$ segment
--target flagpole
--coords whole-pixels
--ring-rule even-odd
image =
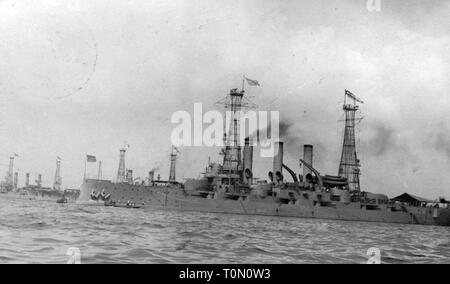
[[[98,176],[98,180],[99,182],[102,178],[101,176],[102,172],[101,174],[102,168],[101,170],[102,166],[102,162],[100,160],[99,163]]]
[[[83,182],[87,181],[86,180],[86,173],[87,159],[87,155],[86,153],[84,168],[84,175]]]
[[[242,87],[242,91],[245,91],[244,86],[245,88],[245,74],[243,74]]]

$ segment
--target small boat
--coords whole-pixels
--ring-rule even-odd
[[[68,202],[67,199],[68,198],[63,197],[59,199],[55,202],[59,204],[64,204]]]
[[[112,207],[129,208],[133,208],[137,209],[142,207],[135,204],[131,204],[129,203],[125,204],[117,203],[113,201],[109,201],[111,202],[106,202],[105,201],[104,206]]]

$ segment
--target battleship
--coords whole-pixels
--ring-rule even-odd
[[[303,145],[303,156],[298,159],[302,173],[298,174],[284,163],[284,142],[279,140],[275,145],[277,150],[273,158],[273,169],[269,171],[267,180],[259,180],[253,177],[253,141],[249,136],[242,147],[237,138],[237,130],[240,122],[237,118],[230,122],[229,134],[224,135],[225,145],[221,152],[224,160],[220,163],[209,162],[201,178],[195,179],[187,179],[183,182],[176,182],[175,172],[178,150],[172,147],[169,180],[155,179],[155,171],[150,171],[145,181],[135,184],[131,170],[127,170],[125,166],[126,149],[120,149],[120,162],[115,182],[99,179],[83,179],[77,204],[103,205],[125,207],[157,208],[171,210],[288,217],[409,224],[450,226],[450,212],[449,203],[429,200],[406,193],[391,199],[386,195],[362,191],[360,187],[360,162],[357,156],[355,136],[356,114],[362,101],[349,91],[345,90],[343,109],[345,116],[345,126],[341,157],[337,175],[322,174],[313,164],[314,145]],[[227,106],[233,113],[242,110],[246,90],[231,89],[227,97]],[[288,173],[289,181],[285,178],[284,173]]]
[[[15,154],[10,157],[9,166],[4,180],[0,184],[0,192],[12,198],[18,198],[42,201],[56,201],[59,203],[66,203],[70,202],[72,203],[76,201],[79,195],[79,189],[62,189],[62,180],[60,172],[61,166],[61,158],[57,157],[56,162],[56,167],[54,181],[52,187],[47,187],[43,186],[43,181],[42,174],[38,173],[34,184],[30,184],[30,173],[25,173],[25,183],[23,187],[18,187],[18,181],[19,173],[14,171],[14,159],[19,156]]]

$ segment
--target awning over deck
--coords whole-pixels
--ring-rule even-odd
[[[397,201],[402,202],[415,204],[420,203],[434,203],[434,201],[417,196],[408,193],[404,193],[404,194],[398,196],[394,198],[392,198],[393,201]]]

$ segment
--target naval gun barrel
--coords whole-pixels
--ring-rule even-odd
[[[250,184],[251,184],[252,179],[253,175],[252,171],[253,157],[253,147],[252,142],[248,136],[245,140],[245,142],[243,151],[244,161],[244,168],[243,179],[245,183]]]
[[[273,173],[275,180],[275,184],[277,185],[282,183],[283,181],[282,169],[283,167],[283,153],[284,143],[282,142],[275,142],[275,150],[273,162]]]

